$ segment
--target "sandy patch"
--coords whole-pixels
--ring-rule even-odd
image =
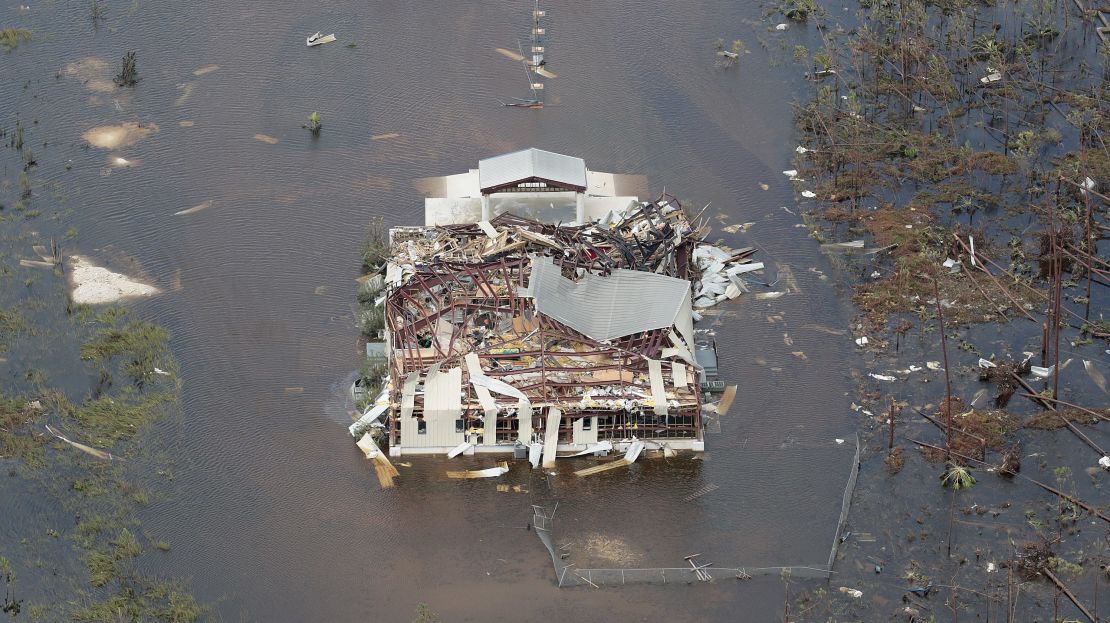
[[[593,533],[587,536],[581,545],[582,549],[587,552],[590,556],[612,562],[621,567],[629,567],[641,561],[643,557],[642,553],[634,550],[627,542],[620,538]]]
[[[174,106],[179,107],[185,104],[187,100],[191,97],[195,88],[196,84],[192,82],[177,84],[177,89],[181,91],[181,95],[175,99]]]
[[[109,149],[114,149],[132,145],[151,133],[159,130],[158,126],[154,124],[141,125],[136,122],[128,122],[115,126],[99,126],[86,131],[81,137],[94,147]]]
[[[194,76],[200,76],[216,71],[221,68],[215,64],[210,64],[197,69],[192,72]]]
[[[112,69],[106,60],[96,57],[86,57],[75,62],[67,64],[64,71],[67,76],[81,80],[85,88],[91,91],[103,93],[116,91],[116,86],[112,79]]]
[[[70,261],[72,266],[69,275],[73,287],[72,294],[73,303],[82,304],[105,304],[131,298],[151,296],[161,292],[158,288],[138,282],[126,276],[92,264],[88,259],[81,256],[71,256]]]

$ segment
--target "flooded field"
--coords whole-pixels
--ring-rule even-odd
[[[678,566],[689,553],[703,552],[721,566],[814,564],[826,561],[854,448],[833,441],[853,436],[846,327],[850,313],[798,219],[792,190],[781,174],[795,148],[789,106],[800,83],[796,72],[773,65],[759,40],[774,48],[810,35],[769,33],[756,7],[717,5],[645,7],[636,3],[550,7],[550,65],[557,73],[544,111],[502,109],[496,99],[524,95],[520,68],[493,51],[526,34],[529,7],[522,5],[330,6],[310,12],[295,4],[239,9],[112,4],[95,30],[86,5],[46,2],[24,11],[5,6],[4,20],[30,29],[35,37],[2,58],[8,79],[0,97],[5,127],[21,120],[39,163],[29,171],[38,217],[7,221],[9,259],[28,253],[17,236],[33,230],[64,240],[62,254],[81,253],[164,291],[133,304],[136,314],[170,329],[182,387],[181,422],[163,427],[175,473],[167,495],[140,509],[144,529],[173,545],[171,551],[143,563],[151,573],[182,578],[215,618],[259,620],[407,620],[422,602],[448,620],[540,620],[557,611],[579,616],[612,607],[612,594],[558,590],[546,551],[527,527],[533,503],[560,504],[559,525],[570,541],[625,544],[605,555],[644,566]],[[580,156],[597,169],[648,175],[651,193],[666,191],[710,210],[719,237],[734,246],[757,243],[770,280],[789,275],[795,289],[775,301],[742,300],[715,322],[724,380],[741,385],[740,401],[704,456],[580,480],[568,472],[548,477],[516,465],[506,478],[525,492],[498,493],[492,483],[448,481],[443,460],[414,458],[392,491],[381,491],[368,465],[346,435],[345,385],[360,362],[352,305],[361,239],[371,217],[383,216],[390,225],[420,223],[423,202],[412,181],[467,169],[483,157],[530,145]],[[713,619],[727,619],[739,602],[771,612],[781,607],[780,581],[770,577],[739,586],[627,587],[620,617],[646,619],[692,612]],[[19,559],[18,536],[32,530],[36,514],[22,503],[5,512],[5,556]],[[751,52],[728,72],[715,68],[714,40],[745,39]],[[134,49],[140,80],[133,89],[112,86],[123,52]],[[5,385],[17,392],[26,359],[7,354]],[[323,28],[336,31],[339,42],[306,50],[302,37]],[[34,570],[23,568],[19,596],[41,604]],[[324,126],[317,140],[300,126],[317,110]],[[23,162],[5,155],[5,177],[14,184]],[[723,233],[722,226],[755,221],[747,233]],[[25,269],[15,268],[3,287],[18,288]],[[690,502],[684,498],[709,483],[719,488]]]
[[[12,321],[0,359],[0,388],[8,397],[56,387],[76,401],[99,391],[97,370],[79,361],[82,333],[66,315],[66,275],[20,262],[53,238],[66,258],[75,255],[159,290],[126,303],[134,316],[167,328],[180,405],[145,436],[144,452],[124,465],[127,478],[157,493],[134,504],[148,554],[136,559],[138,572],[180,580],[213,620],[413,620],[423,603],[445,621],[736,619],[739,606],[753,620],[776,619],[801,592],[827,589],[848,603],[894,610],[904,583],[900,567],[885,602],[854,602],[823,582],[773,577],[699,585],[558,589],[547,552],[529,527],[533,504],[558,505],[557,530],[580,566],[674,567],[695,552],[720,566],[822,565],[828,558],[862,415],[852,408],[862,391],[875,392],[876,354],[858,355],[850,284],[873,267],[823,255],[801,218],[804,206],[787,176],[798,147],[794,106],[814,96],[795,48],[821,49],[822,31],[783,18],[747,3],[578,3],[548,7],[550,81],[544,111],[504,109],[497,99],[527,96],[521,68],[495,51],[528,34],[528,3],[357,4],[161,5],[50,2],[0,7],[0,27],[26,27],[32,36],[1,57],[0,122],[7,144],[18,123],[27,147],[0,153],[1,304],[41,330],[37,335]],[[498,492],[494,482],[448,480],[446,459],[415,457],[401,465],[397,488],[384,491],[348,434],[348,386],[361,361],[354,304],[361,241],[372,217],[397,225],[422,223],[423,202],[414,180],[468,170],[484,157],[531,146],[582,157],[592,169],[646,175],[651,193],[669,192],[710,215],[717,238],[734,247],[754,245],[780,298],[740,297],[703,325],[715,329],[722,379],[740,386],[737,402],[701,457],[638,462],[631,469],[578,479],[570,462],[551,475],[515,463]],[[87,566],[71,540],[80,525],[62,487],[44,497],[41,478],[21,471],[0,480],[0,555],[13,563],[25,618],[42,605],[46,620],[70,618],[66,601],[85,600]],[[884,476],[881,457],[864,465],[857,502],[864,532],[880,535],[872,521],[907,521],[913,506],[947,512],[951,502],[936,482],[938,470],[914,462],[895,480]],[[889,368],[939,359],[930,335],[912,334]],[[847,540],[850,559],[837,563],[866,580],[869,558],[892,558]],[[140,81],[133,88],[114,85],[120,58],[134,49]],[[716,66],[716,40],[744,42],[738,64],[727,69]],[[918,481],[928,495],[889,508],[883,501]],[[306,49],[303,38],[318,30],[337,33],[336,43]],[[937,403],[935,370],[915,404]],[[1106,505],[1096,473],[1081,497]],[[1024,346],[1040,329],[992,336]],[[316,139],[303,126],[315,111],[323,127]],[[484,468],[480,461],[455,459],[450,469]],[[824,10],[836,17],[858,7],[828,3]],[[66,456],[57,442],[46,456]]]

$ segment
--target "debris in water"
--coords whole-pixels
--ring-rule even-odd
[[[93,265],[85,258],[75,255],[70,258],[73,266],[69,274],[73,286],[72,297],[73,302],[79,304],[100,304],[113,303],[124,299],[154,295],[161,292],[159,288],[138,282],[124,275]]]
[[[774,291],[770,292],[757,293],[755,296],[756,299],[761,300],[771,300],[776,299],[780,297],[785,293],[781,291]]]
[[[1106,470],[1110,470],[1110,456],[1102,456],[1098,462],[1099,466]]]
[[[1085,369],[1088,375],[1101,391],[1108,394],[1106,377],[1088,360],[1083,360],[1084,369]]]
[[[926,367],[930,370],[934,370],[934,371],[942,369],[941,362],[937,361],[926,361]]]
[[[137,165],[141,162],[137,159],[129,160],[119,156],[113,156],[109,158],[109,162],[112,166],[120,168],[129,168]]]
[[[797,146],[799,147],[796,147],[795,151],[800,154],[804,154],[812,150],[810,150],[802,146]]]
[[[1052,375],[1055,368],[1055,363],[1054,365],[1046,368],[1037,366],[1030,366],[1030,373],[1034,376],[1038,378],[1047,378]]]
[[[860,590],[842,586],[839,588],[840,592],[844,593],[854,598],[861,598],[863,594]]]
[[[780,23],[775,26],[775,30],[779,31],[783,31],[787,30],[789,26],[788,25],[787,23]]]
[[[179,211],[174,213],[174,215],[185,215],[192,214],[211,207],[213,204],[212,200],[208,200],[194,207]]]
[[[400,137],[401,135],[398,133],[393,132],[389,133],[385,133],[371,136],[371,140],[386,140]]]
[[[801,196],[805,198],[816,198],[816,194],[814,192],[807,190],[805,190],[801,192]]]
[[[144,125],[137,122],[127,122],[114,126],[100,126],[92,128],[83,134],[82,138],[92,146],[105,149],[115,149],[132,145],[144,138],[151,133],[159,130],[158,126],[152,123]]]
[[[798,170],[784,170],[782,173],[786,176],[792,181],[796,179],[798,174]]]
[[[306,38],[306,46],[313,47],[336,41],[336,37],[335,34],[323,35],[319,31],[314,34]]]
[[[892,381],[896,380],[896,377],[887,375],[883,375],[874,373],[869,373],[869,376],[878,380],[885,381]]]
[[[157,367],[153,368],[154,373],[159,374],[159,375],[170,376],[170,373],[161,369]]]
[[[509,471],[509,466],[507,462],[502,462],[496,467],[478,470],[454,471],[450,470],[446,472],[447,476],[454,479],[467,479],[488,478],[501,476]]]
[[[70,440],[56,432],[48,424],[45,429],[53,436],[77,449],[97,458],[104,460],[112,460],[116,458],[108,452],[101,450]]]
[[[276,138],[264,134],[258,133],[253,136],[254,139],[271,145],[276,144],[280,141]]]
[[[200,76],[216,71],[221,68],[215,64],[210,64],[197,69],[192,72],[194,76]]]
[[[989,360],[983,358],[979,358],[978,363],[979,368],[994,368],[998,366],[995,363]]]

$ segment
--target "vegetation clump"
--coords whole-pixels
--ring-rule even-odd
[[[130,87],[135,85],[139,80],[137,68],[136,51],[129,51],[123,56],[121,64],[121,72],[116,76],[114,80],[117,85],[123,87]]]
[[[29,29],[12,27],[0,30],[0,48],[3,52],[8,53],[16,49],[21,42],[29,42],[32,38],[32,33]]]

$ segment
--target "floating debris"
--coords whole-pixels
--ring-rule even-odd
[[[197,69],[192,72],[194,76],[202,76],[216,71],[220,69],[219,65],[214,64],[210,64]]]
[[[319,31],[314,34],[306,38],[306,46],[313,47],[336,41],[336,34],[322,35]]]
[[[196,206],[173,213],[178,216],[192,214],[212,207],[213,203],[211,200],[208,200]]]
[[[895,381],[896,377],[892,376],[873,373],[869,373],[869,376],[875,379],[883,381]]]
[[[271,145],[276,144],[280,141],[277,138],[263,134],[259,133],[253,136],[254,139]]]
[[[480,470],[452,471],[445,472],[449,478],[456,479],[466,479],[489,478],[501,476],[509,471],[509,466],[507,462],[501,462],[498,466]]]
[[[371,136],[371,140],[376,140],[374,141],[383,140],[387,140],[397,138],[401,136],[399,133],[392,132],[390,133],[386,133],[374,135]]]

